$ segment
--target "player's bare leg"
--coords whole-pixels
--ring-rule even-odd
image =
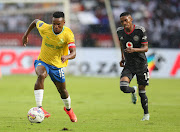
[[[55,86],[56,84],[57,89],[61,96],[62,100],[64,104],[65,105],[64,110],[69,116],[71,121],[73,122],[77,122],[77,118],[73,111],[73,109],[71,107],[71,99],[66,88],[66,86],[65,82],[63,83],[58,82],[54,82]]]
[[[136,96],[137,91],[136,93],[137,89],[134,85],[134,87],[129,87],[130,79],[127,77],[125,76],[121,78],[120,81],[120,87],[121,91],[123,91],[125,93],[132,93],[132,100],[133,104],[136,104],[137,100],[137,94]]]
[[[53,83],[55,84],[57,89],[60,94],[61,98],[64,99],[68,98],[69,96],[68,92],[66,88],[66,83],[64,82],[65,83],[55,82]]]
[[[51,116],[50,113],[49,113],[42,108],[43,95],[44,91],[44,81],[47,76],[48,75],[46,70],[44,66],[40,65],[42,66],[37,66],[35,70],[38,77],[34,87],[34,93],[36,101],[36,103],[37,107],[41,108],[43,111],[46,119],[47,118]]]
[[[149,117],[148,106],[148,99],[146,95],[146,93],[145,86],[141,85],[138,86],[139,90],[139,95],[141,99],[141,104],[144,111],[144,115],[141,121],[149,120],[150,116]]]
[[[44,81],[47,76],[47,72],[44,66],[40,65],[42,66],[35,67],[37,68],[35,70],[38,77],[34,87],[34,90],[44,89]]]

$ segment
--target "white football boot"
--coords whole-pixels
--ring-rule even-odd
[[[137,86],[133,86],[133,87],[135,90],[134,94],[133,92],[131,96],[132,98],[132,103],[135,104],[136,104],[137,100]]]
[[[148,114],[144,114],[143,119],[142,117],[141,121],[146,121],[147,120],[148,121],[150,117],[150,115]]]

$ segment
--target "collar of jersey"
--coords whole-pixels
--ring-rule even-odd
[[[53,29],[53,25],[52,28],[52,30],[55,35],[58,35],[62,33],[64,29],[64,25],[62,30],[59,34],[55,34]]]
[[[124,32],[129,35],[134,31],[135,27],[135,24],[133,27],[133,30],[130,32],[129,33],[125,31],[125,27],[124,29]]]

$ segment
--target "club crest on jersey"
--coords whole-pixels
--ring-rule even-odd
[[[64,44],[64,39],[59,39],[61,40],[57,43],[60,44]]]
[[[139,39],[140,38],[136,35],[133,37],[134,41],[138,41]]]
[[[133,46],[132,42],[127,42],[126,45],[127,48],[131,48],[130,47],[132,48]]]

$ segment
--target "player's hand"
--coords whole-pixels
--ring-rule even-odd
[[[125,67],[125,60],[124,59],[120,61],[120,67]]]
[[[61,56],[61,60],[63,64],[68,58],[66,57],[68,56]]]
[[[135,51],[135,49],[131,47],[129,47],[125,49],[125,52],[130,53],[136,52]]]
[[[26,46],[28,42],[28,37],[27,36],[23,36],[22,41],[23,44],[26,48]]]

